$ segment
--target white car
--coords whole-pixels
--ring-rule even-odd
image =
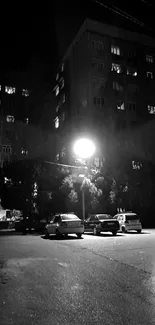
[[[126,232],[133,230],[138,231],[136,232],[141,233],[142,229],[142,225],[140,219],[136,213],[130,212],[122,212],[124,213],[120,213],[114,216],[114,219],[117,219],[119,223],[120,227],[120,230],[125,233]]]
[[[69,214],[65,213],[67,214],[56,214],[53,219],[50,223],[46,225],[45,229],[45,233],[46,237],[49,237],[50,234],[55,234],[56,236],[72,234],[76,234],[78,238],[82,238],[81,237],[84,232],[84,225],[83,221],[74,214]]]

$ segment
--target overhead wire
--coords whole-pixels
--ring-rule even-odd
[[[151,30],[153,29],[149,27],[145,25],[145,24],[134,17],[128,14],[124,11],[113,5],[111,6],[113,7],[110,7],[104,3],[98,0],[93,0],[93,2],[97,3],[102,6],[111,11],[114,12],[119,15],[139,25],[144,28],[146,28],[150,30]]]

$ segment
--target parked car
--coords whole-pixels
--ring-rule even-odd
[[[138,231],[136,232],[141,233],[142,229],[142,225],[139,217],[136,213],[130,212],[123,212],[125,213],[120,213],[114,216],[114,220],[115,219],[119,222],[120,228],[120,230],[124,233],[133,230]]]
[[[14,225],[16,231],[23,231],[27,229],[30,231],[32,230],[39,231],[44,231],[46,224],[46,220],[42,219],[43,220],[35,220],[28,218],[24,219],[26,220],[21,219],[15,222]]]
[[[70,214],[65,213],[67,214],[56,214],[53,219],[50,223],[46,225],[45,229],[45,233],[46,237],[49,237],[50,234],[55,234],[56,236],[72,234],[76,234],[78,238],[82,238],[81,237],[84,232],[84,225],[83,221],[74,214]]]
[[[93,232],[94,235],[98,235],[102,232],[112,232],[113,235],[116,235],[119,229],[119,223],[118,221],[113,219],[111,215],[107,214],[95,214],[93,215],[92,215],[84,222],[85,232]]]

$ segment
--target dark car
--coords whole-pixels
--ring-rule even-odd
[[[99,235],[101,231],[102,232],[112,232],[113,235],[116,235],[119,230],[119,223],[118,221],[113,219],[109,214],[93,214],[95,215],[91,215],[88,219],[84,221],[84,224],[85,232],[93,232],[94,235]]]

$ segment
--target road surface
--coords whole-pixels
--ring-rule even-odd
[[[128,324],[143,325],[151,325],[155,324],[155,230],[144,230],[142,234],[131,233],[129,234],[118,234],[115,238],[111,234],[99,235],[101,236],[84,235],[83,239],[79,239],[75,236],[71,236],[66,239],[57,240],[54,236],[50,239],[46,239],[42,236],[30,234],[24,236],[11,233],[5,235],[1,233],[0,238],[0,325],[60,325],[85,325],[89,324],[96,325],[122,325]]]

